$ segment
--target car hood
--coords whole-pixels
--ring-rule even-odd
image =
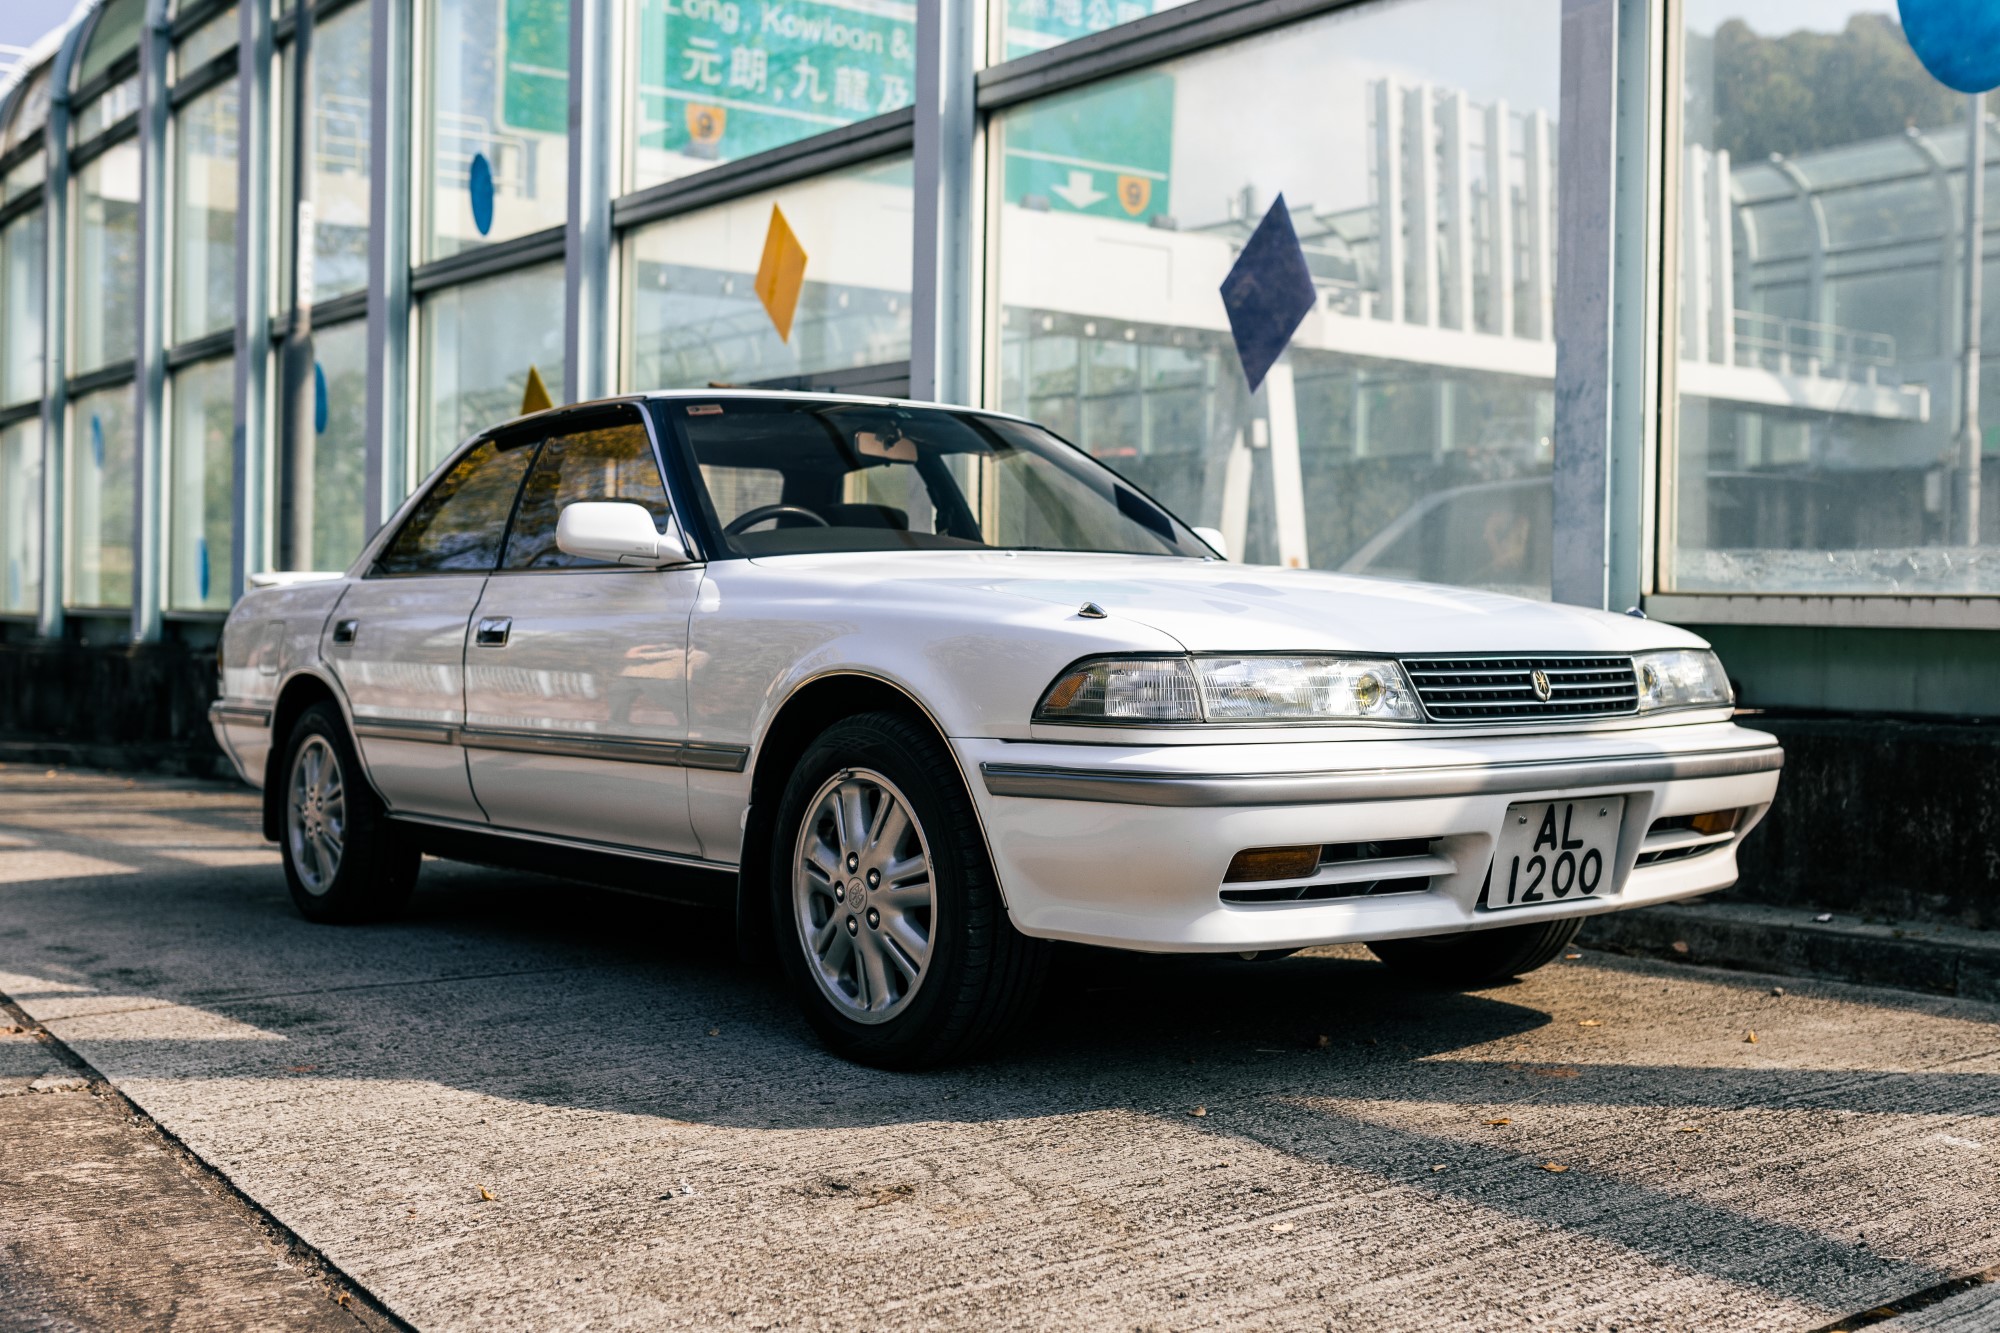
[[[986,597],[996,594],[1045,604],[1069,618],[1087,601],[1104,609],[1106,630],[1122,619],[1167,634],[1193,652],[1231,652],[1305,650],[1394,653],[1615,652],[1702,645],[1700,638],[1660,622],[1475,590],[1364,576],[1178,559],[1064,553],[948,551],[766,557],[755,563],[805,576],[810,571],[890,597],[898,584],[920,601],[942,592],[970,618],[991,613]]]

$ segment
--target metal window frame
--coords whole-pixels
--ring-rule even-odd
[[[568,227],[564,225],[485,245],[421,265],[411,270],[409,282],[412,293],[421,296],[444,288],[495,276],[561,258],[565,255]]]

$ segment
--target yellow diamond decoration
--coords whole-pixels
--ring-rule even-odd
[[[782,340],[788,342],[797,305],[802,289],[807,256],[780,209],[774,204],[762,256],[753,286]]]
[[[553,406],[550,394],[536,367],[531,365],[529,369],[520,412],[525,415],[549,409]]]

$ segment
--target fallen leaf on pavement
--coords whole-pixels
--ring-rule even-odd
[[[1207,1116],[1208,1112],[1205,1106],[1198,1105],[1189,1112],[1190,1115],[1197,1118],[1203,1118]]]
[[[1289,1222],[1273,1223],[1269,1229],[1273,1234],[1287,1234],[1293,1232],[1296,1228],[1295,1224]]]
[[[497,1201],[495,1195],[486,1187],[481,1184],[478,1188],[480,1201],[485,1202]]]
[[[1506,1126],[1512,1123],[1510,1118],[1498,1118],[1485,1121],[1485,1125],[1491,1127]]]
[[[1576,960],[1580,959],[1582,955],[1579,953],[1571,952],[1564,955],[1565,960]]]
[[[1685,940],[1675,940],[1670,946],[1673,952],[1684,955],[1689,953],[1689,946]]]
[[[1551,1161],[1542,1164],[1541,1169],[1551,1173],[1563,1173],[1571,1169],[1566,1165],[1556,1163]]]
[[[1746,1044],[1757,1044],[1758,1039],[1754,1030],[1749,1030],[1743,1040]]]
[[[1442,1172],[1448,1169],[1445,1164],[1433,1164],[1430,1169],[1433,1173]]]
[[[1589,1028],[1598,1027],[1603,1025],[1601,1020],[1589,1019],[1591,1020],[1580,1020],[1577,1026]]]
[[[712,1028],[707,1031],[707,1035],[711,1037],[719,1036],[719,1028]]]
[[[1692,1126],[1682,1126],[1675,1130],[1676,1133],[1687,1134],[1698,1134],[1703,1132],[1700,1128]]]

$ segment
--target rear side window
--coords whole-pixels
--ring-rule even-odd
[[[376,561],[375,573],[389,575],[491,571],[496,566],[521,480],[535,454],[531,441],[501,443],[490,440],[481,442],[432,486]]]
[[[576,502],[617,501],[641,504],[652,515],[657,529],[665,532],[672,515],[645,427],[637,419],[553,436],[545,442],[524,486],[501,567],[508,570],[554,569],[601,564],[562,552],[555,542],[561,508]]]

